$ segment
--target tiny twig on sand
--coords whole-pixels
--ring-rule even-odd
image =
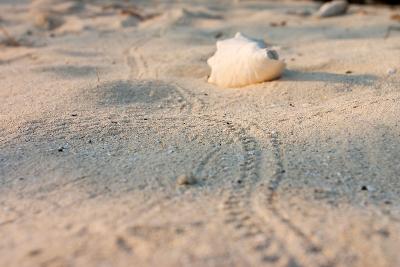
[[[9,46],[18,46],[22,45],[7,31],[1,24],[0,27],[0,33],[1,31],[6,38],[6,40],[5,44]]]
[[[384,37],[384,39],[390,38],[389,37],[392,31],[400,31],[400,26],[396,26],[390,25],[392,26],[388,26],[386,33]]]

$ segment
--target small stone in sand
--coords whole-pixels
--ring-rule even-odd
[[[343,0],[336,0],[323,4],[317,12],[316,15],[319,17],[329,17],[336,16],[340,15],[345,14],[348,8],[348,2]]]
[[[286,26],[287,22],[286,21],[283,21],[279,22],[271,22],[270,25],[272,27],[281,27],[279,26],[283,27]]]
[[[32,257],[34,257],[42,253],[42,250],[40,249],[34,249],[30,251],[29,251],[28,255]]]
[[[377,229],[377,233],[383,237],[386,238],[390,236],[390,233],[388,229],[382,228],[378,230]]]
[[[183,174],[185,175],[181,175],[177,178],[176,183],[179,185],[192,185],[196,183],[197,182],[195,178],[192,174],[187,175]]]
[[[222,32],[218,32],[213,36],[217,39],[218,39],[222,37],[223,35],[223,33]]]
[[[46,30],[52,30],[57,28],[63,24],[63,22],[61,18],[51,14],[44,12],[40,12],[34,15],[34,23],[36,27]]]
[[[120,28],[125,28],[137,26],[140,20],[135,17],[128,16],[119,21],[117,26],[122,27]]]
[[[123,237],[117,237],[116,239],[116,243],[117,247],[123,251],[128,252],[126,253],[130,253],[132,252],[132,248]]]
[[[390,75],[392,75],[396,73],[398,71],[394,68],[390,68],[387,70],[387,74]]]

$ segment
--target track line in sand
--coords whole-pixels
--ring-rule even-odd
[[[190,108],[188,111],[188,113],[192,113],[194,109],[194,107],[196,112],[201,112],[207,106],[204,100],[200,98],[193,92],[187,88],[178,84],[179,83],[173,83],[175,87],[179,90],[182,96],[185,100],[186,101]],[[194,101],[189,101],[189,99],[194,99]]]
[[[186,113],[191,114],[193,110],[194,106],[198,109],[195,111],[201,111],[205,106],[205,102],[194,93],[194,92],[175,82],[169,82],[164,79],[159,79],[158,71],[156,70],[154,73],[150,72],[149,65],[147,60],[140,51],[141,48],[149,42],[156,37],[159,38],[161,37],[161,30],[151,36],[144,37],[140,42],[131,45],[125,52],[126,63],[130,70],[128,77],[129,80],[137,79],[142,80],[152,80],[164,82],[176,88],[180,98],[184,99],[186,103],[180,108],[182,112],[186,108]],[[189,99],[193,99],[197,103],[192,103]]]
[[[253,247],[262,262],[283,265],[290,263],[296,263],[296,259],[289,253],[290,248],[285,248],[284,244],[276,235],[274,226],[266,215],[257,213],[252,206],[252,198],[257,183],[260,179],[260,173],[261,150],[256,139],[248,135],[245,129],[228,120],[207,115],[193,116],[186,117],[182,115],[169,117],[143,113],[144,114],[136,114],[136,118],[132,119],[125,117],[109,115],[109,123],[101,122],[98,117],[87,118],[79,116],[79,119],[67,117],[65,121],[60,121],[48,124],[53,126],[51,130],[52,136],[57,136],[57,132],[65,136],[74,132],[70,124],[81,124],[87,129],[97,131],[101,128],[105,130],[110,129],[117,131],[127,131],[133,124],[144,125],[149,124],[153,120],[160,120],[164,123],[168,120],[176,122],[193,119],[199,120],[200,124],[205,121],[212,122],[211,127],[224,128],[232,135],[237,137],[243,151],[243,160],[240,166],[240,175],[232,182],[233,186],[222,205],[226,223],[232,227],[239,237],[249,243],[248,246]],[[274,189],[268,192],[267,205],[270,215],[276,217],[305,244],[307,251],[310,247],[317,254],[321,254],[318,246],[314,245],[310,238],[304,233],[291,221],[283,217],[275,206],[274,195],[283,178],[283,166],[279,144],[279,139],[277,134],[270,136],[274,156],[276,160],[276,173],[270,182],[270,188]],[[198,176],[214,155],[220,151],[212,149],[207,152],[203,159],[192,168]],[[183,89],[184,102],[192,103],[197,99],[196,95]],[[161,201],[157,199],[145,205],[142,212],[154,209]],[[172,197],[167,196],[161,200],[166,205],[174,201],[179,195]],[[201,108],[205,105],[203,101],[198,101],[195,105]],[[195,99],[191,102],[187,99]],[[191,108],[187,112],[191,114]]]
[[[244,128],[235,126],[233,122],[225,121],[220,122],[225,125],[229,132],[237,137],[241,145],[243,152],[243,159],[240,165],[239,177],[232,181],[232,187],[229,191],[222,205],[222,210],[225,216],[225,223],[230,226],[238,236],[239,240],[246,242],[249,248],[259,255],[258,262],[262,264],[273,264],[276,266],[295,266],[296,261],[283,244],[274,233],[274,229],[254,213],[251,201],[251,196],[255,186],[260,179],[259,172],[259,167],[261,159],[261,151],[258,142],[252,137],[247,134]]]
[[[223,124],[231,134],[237,136],[240,141],[244,154],[244,160],[240,167],[240,177],[234,183],[234,187],[228,195],[228,199],[224,201],[223,208],[225,211],[229,210],[229,217],[226,222],[233,224],[234,228],[244,232],[243,236],[250,240],[252,236],[256,236],[257,244],[253,246],[260,255],[260,259],[265,263],[270,262],[284,266],[290,264],[298,264],[294,256],[290,254],[283,242],[276,237],[275,230],[272,221],[260,214],[249,212],[249,210],[254,209],[251,199],[255,189],[254,187],[260,179],[259,174],[259,169],[261,151],[256,139],[249,136],[246,132],[244,128],[236,129],[230,121],[222,118],[216,119],[213,116],[203,115],[193,117],[214,122],[219,124]],[[270,215],[275,217],[299,238],[305,245],[306,251],[312,253],[313,258],[317,257],[322,266],[333,266],[332,261],[326,258],[320,246],[316,245],[304,232],[292,222],[284,217],[275,206],[274,199],[275,193],[283,179],[284,167],[279,145],[278,133],[272,133],[269,138],[272,147],[275,160],[276,168],[275,174],[269,182],[269,190],[267,194],[267,207],[271,210]],[[206,106],[205,102],[195,94],[189,90],[180,86],[182,93],[187,95],[186,99],[195,99],[198,103],[200,110]]]
[[[276,264],[286,265],[291,264],[293,265],[298,264],[294,256],[290,255],[289,251],[285,249],[285,245],[274,235],[275,230],[271,220],[256,212],[252,213],[248,211],[254,208],[251,199],[255,189],[254,187],[260,179],[260,172],[261,150],[256,139],[249,136],[246,132],[244,128],[237,129],[232,122],[222,119],[216,119],[211,116],[203,115],[208,120],[223,124],[231,134],[237,136],[244,152],[244,158],[243,162],[240,166],[240,177],[234,183],[234,187],[228,195],[228,199],[224,201],[223,208],[225,211],[229,210],[229,218],[225,221],[231,224],[237,229],[243,228],[245,237],[249,238],[253,236],[257,236],[258,244],[254,246],[259,254],[263,254],[260,258],[265,262],[272,262]],[[267,208],[271,211],[270,215],[275,217],[301,240],[305,247],[306,252],[310,252],[312,258],[318,258],[319,266],[333,266],[333,260],[329,260],[324,254],[321,246],[316,245],[309,236],[308,236],[290,220],[285,218],[276,207],[275,202],[276,191],[284,178],[283,174],[284,172],[283,160],[281,154],[278,134],[275,132],[269,135],[269,140],[275,161],[275,172],[274,176],[270,178],[267,194]],[[189,90],[181,87],[188,96],[184,99],[194,99],[200,102],[199,106],[205,107],[206,103]],[[257,129],[263,131],[258,125],[254,123]],[[264,233],[264,235],[257,235],[254,233]],[[285,255],[281,255],[283,251]]]
[[[336,266],[335,259],[337,257],[328,257],[324,251],[323,246],[317,243],[299,227],[292,221],[284,216],[276,205],[276,199],[278,196],[277,191],[281,183],[284,179],[285,172],[283,161],[284,159],[281,151],[279,133],[272,130],[269,134],[270,143],[275,163],[275,170],[273,175],[269,181],[267,189],[262,187],[259,193],[262,197],[260,203],[256,203],[263,206],[261,207],[256,207],[257,213],[266,220],[272,216],[279,223],[287,228],[292,234],[296,236],[297,242],[299,242],[304,251],[307,256],[305,266],[318,266],[325,267]],[[254,127],[261,132],[266,132],[258,124],[253,122]]]
[[[140,79],[149,72],[148,61],[145,59],[140,51],[141,48],[161,33],[156,33],[149,36],[142,37],[139,41],[132,44],[125,50],[124,55],[125,53],[126,63],[129,67],[129,71],[128,78],[129,80],[134,79]]]
[[[182,98],[185,103],[184,108],[189,117],[180,116],[170,117],[160,116],[156,118],[151,114],[146,114],[149,110],[142,110],[146,113],[135,115],[139,124],[147,124],[145,117],[149,120],[172,120],[177,121],[195,119],[212,122],[212,127],[224,128],[232,135],[237,137],[242,148],[243,154],[243,159],[240,165],[240,174],[232,183],[232,187],[223,203],[222,208],[225,218],[225,223],[231,227],[238,234],[238,238],[246,242],[247,246],[252,248],[259,256],[259,260],[265,264],[274,264],[278,266],[299,265],[298,261],[290,252],[290,248],[286,247],[283,241],[278,237],[273,223],[263,214],[259,215],[253,206],[252,197],[260,178],[261,149],[256,139],[248,135],[245,129],[238,124],[223,118],[216,118],[211,115],[193,115],[193,110],[202,111],[207,105],[204,100],[198,97],[194,92],[176,83],[172,83],[178,96]],[[276,162],[276,173],[269,183],[270,190],[268,194],[266,206],[270,210],[269,215],[276,217],[292,232],[315,254],[322,255],[319,247],[314,245],[310,238],[292,222],[281,215],[275,204],[276,191],[283,179],[283,166],[279,144],[279,139],[277,134],[269,136]],[[197,165],[192,168],[198,176],[209,162],[219,151],[211,148]],[[109,120],[116,121],[108,126],[117,130],[123,125],[121,131],[127,131],[129,119],[122,119],[116,116]],[[85,129],[95,129],[100,126],[104,127],[101,122],[95,123],[97,119],[93,118],[85,122]],[[160,204],[160,198],[149,203],[142,209],[142,213],[153,209]],[[178,195],[161,199],[165,206],[175,200]],[[66,130],[68,122],[54,127],[55,132]],[[69,122],[76,121],[69,117]],[[140,78],[139,74],[136,78]]]

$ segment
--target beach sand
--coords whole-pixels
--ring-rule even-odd
[[[321,19],[291,13],[316,10],[318,3],[297,1],[135,1],[138,10],[126,1],[114,1],[112,6],[105,1],[24,1],[2,0],[0,4],[0,110],[0,266],[326,266],[400,266],[400,39],[399,22],[390,18],[400,10],[381,6],[351,6],[347,15]],[[216,50],[216,40],[233,37],[237,31],[263,40],[275,47],[288,66],[280,80],[233,89],[217,87],[206,82],[210,71],[206,61]]]

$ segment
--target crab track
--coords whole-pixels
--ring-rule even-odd
[[[248,135],[245,129],[238,124],[224,119],[211,116],[205,115],[201,116],[188,116],[199,120],[212,122],[217,127],[223,127],[232,135],[237,137],[243,152],[243,159],[240,165],[240,174],[231,183],[231,187],[222,203],[221,209],[225,216],[224,222],[237,234],[237,238],[245,243],[259,255],[258,261],[264,264],[273,264],[277,266],[299,266],[297,260],[277,235],[274,226],[264,214],[260,214],[254,209],[252,197],[260,180],[261,149],[256,139]],[[265,195],[265,205],[268,211],[268,215],[275,217],[292,232],[304,243],[307,250],[311,250],[316,256],[324,258],[318,262],[327,262],[321,249],[299,228],[292,222],[284,217],[276,206],[275,200],[278,188],[284,177],[282,158],[279,146],[279,140],[277,134],[269,136],[276,162],[276,172],[269,182],[269,186]],[[127,63],[130,68],[129,79],[140,79],[148,72],[148,64],[140,53],[140,47],[152,38],[148,38],[137,45],[128,49]],[[189,89],[174,83],[178,95],[183,98],[185,105],[180,109],[189,115],[193,115],[193,110],[200,111],[207,106],[205,102]],[[202,160],[193,167],[195,175],[199,177],[209,164],[210,160],[218,154],[220,148],[214,148],[207,151]],[[172,120],[179,120],[183,117],[166,117],[156,118],[143,114],[138,116],[136,123],[147,123],[139,117],[146,117],[151,119]],[[90,118],[83,122],[88,128],[96,128],[100,126],[100,122],[96,123],[94,118]],[[156,202],[144,203],[144,211],[153,210],[159,202],[158,198]],[[166,196],[165,200],[169,203],[179,196],[177,193],[174,197]],[[52,130],[65,130],[63,123]],[[118,127],[118,118],[116,124],[110,123],[110,127]],[[126,127],[126,120],[120,123]],[[320,266],[329,266],[325,264]]]
[[[310,266],[331,267],[335,266],[335,258],[337,257],[330,258],[326,256],[322,246],[313,241],[312,238],[303,231],[296,224],[296,223],[285,217],[277,206],[276,200],[278,195],[277,191],[281,183],[284,179],[285,171],[283,161],[282,151],[281,153],[279,134],[276,132],[271,132],[269,135],[275,163],[275,171],[268,184],[268,188],[261,188],[260,192],[261,198],[261,209],[263,210],[258,209],[257,212],[261,217],[265,217],[272,216],[288,229],[291,233],[295,235],[298,241],[304,249],[307,256],[307,262],[305,266]],[[251,123],[259,132],[265,132],[257,123]]]
[[[283,161],[280,149],[278,134],[276,133],[270,135],[269,140],[275,161],[275,173],[269,182],[269,185],[266,192],[262,192],[265,200],[263,202],[269,213],[267,217],[263,211],[261,214],[253,206],[252,195],[258,189],[256,185],[260,180],[260,176],[259,172],[261,159],[261,150],[256,139],[248,135],[245,129],[237,124],[225,119],[221,119],[206,115],[191,117],[213,123],[212,127],[222,127],[228,130],[229,134],[236,137],[240,142],[243,152],[243,160],[240,166],[240,175],[236,180],[232,181],[232,187],[222,205],[222,209],[225,214],[225,223],[231,226],[234,231],[238,233],[238,238],[246,240],[249,244],[259,255],[259,261],[264,264],[273,264],[277,266],[300,266],[295,257],[290,254],[289,250],[284,243],[278,238],[272,221],[268,216],[272,216],[296,235],[298,240],[303,244],[309,258],[314,259],[320,264],[314,266],[334,266],[333,261],[326,258],[321,247],[313,242],[312,239],[291,221],[283,216],[277,207],[275,201],[277,189],[284,178],[284,170]],[[187,102],[187,99],[195,99],[197,106],[201,109],[207,105],[195,95],[187,89],[179,86],[186,102],[190,104],[187,105],[193,108],[194,104]],[[162,119],[179,119],[179,117],[163,117]],[[259,130],[261,127],[255,127]]]
[[[176,83],[174,83],[174,85],[177,89],[185,100],[188,106],[188,113],[190,113],[190,114],[195,110],[196,112],[200,112],[207,106],[203,99],[200,98],[194,93],[190,90]],[[187,99],[194,99],[194,102],[191,102]]]
[[[238,138],[242,147],[244,159],[240,166],[240,175],[237,180],[232,181],[232,188],[223,202],[222,209],[226,216],[225,223],[230,224],[235,231],[239,233],[239,238],[242,238],[253,244],[252,247],[260,256],[259,260],[263,263],[272,263],[278,266],[300,266],[294,256],[290,254],[284,243],[276,236],[274,227],[269,218],[253,209],[252,194],[255,190],[256,184],[261,181],[259,173],[261,158],[261,150],[256,139],[248,135],[243,127],[236,127],[233,122],[223,119],[218,119],[208,116],[201,116],[197,119],[200,119],[224,125],[228,132]],[[277,189],[284,178],[284,170],[283,161],[280,149],[278,134],[274,133],[270,135],[270,141],[271,147],[275,161],[275,173],[269,182],[267,192],[263,192],[266,206],[270,213],[269,215],[274,217],[292,232],[302,244],[308,257],[311,263],[318,263],[311,266],[334,266],[334,259],[328,259],[325,255],[322,247],[318,245],[305,233],[291,221],[283,216],[277,207],[275,201]]]
[[[131,45],[126,49],[124,53],[125,53],[126,62],[129,68],[128,80],[129,79],[139,79],[143,77],[148,71],[149,70],[147,60],[145,60],[145,59],[140,51],[141,47],[142,47],[147,43],[151,41],[154,36],[145,36],[144,38],[139,41]]]
[[[232,182],[232,186],[222,204],[222,210],[225,216],[225,222],[238,234],[238,238],[247,242],[257,253],[261,262],[265,264],[272,263],[278,266],[299,265],[281,240],[277,237],[275,229],[268,216],[275,217],[301,240],[306,250],[313,252],[306,254],[311,257],[319,257],[318,262],[325,262],[321,266],[332,266],[324,257],[322,248],[314,244],[310,237],[292,222],[281,214],[275,203],[276,192],[281,182],[284,178],[282,158],[279,145],[279,139],[277,134],[271,134],[270,139],[276,166],[275,174],[269,182],[269,186],[264,195],[263,202],[269,212],[259,212],[253,208],[252,196],[260,179],[259,173],[261,157],[261,150],[256,139],[248,135],[245,129],[232,122],[225,119],[217,119],[211,116],[205,115],[201,116],[189,116],[195,119],[211,122],[213,127],[219,127],[227,129],[228,133],[238,139],[243,151],[243,160],[240,166],[240,175]],[[133,121],[124,117],[110,117],[109,127],[118,130],[122,124],[122,129],[134,126],[128,124],[146,124],[153,120],[171,120],[176,121],[183,120],[183,116],[169,117],[156,117],[137,114],[137,118]],[[54,124],[51,130],[53,134],[59,132],[67,135],[66,126],[70,123],[81,123],[87,129],[97,129],[102,126],[98,118],[83,117],[77,122],[75,118],[67,118]],[[192,167],[196,176],[200,176],[213,157],[219,152],[220,147],[210,149],[204,156],[203,159]],[[204,107],[204,102],[199,100],[195,95],[180,87],[182,96],[188,108],[194,106],[187,99],[195,99],[196,105],[200,108]],[[144,207],[142,211],[154,210],[158,205],[160,199],[147,203],[143,203]],[[162,203],[167,205],[175,200],[180,194],[162,197]],[[77,180],[70,183],[80,183],[84,180]],[[191,115],[191,108],[185,111]]]
[[[211,123],[211,127],[225,128],[230,135],[238,139],[243,152],[243,159],[240,165],[239,176],[232,180],[228,191],[223,201],[221,209],[225,217],[224,221],[234,232],[237,238],[259,255],[258,260],[260,264],[273,264],[277,266],[300,266],[297,260],[290,252],[283,241],[277,236],[273,223],[268,216],[272,216],[276,218],[292,232],[304,245],[306,251],[312,251],[306,256],[322,258],[316,262],[323,262],[319,266],[334,266],[325,257],[322,249],[318,246],[290,220],[285,218],[280,212],[275,202],[278,187],[284,178],[284,167],[279,145],[279,139],[278,134],[272,134],[269,139],[275,160],[275,174],[269,182],[269,186],[265,189],[263,201],[268,212],[259,212],[254,208],[252,198],[255,191],[259,188],[260,178],[261,148],[259,144],[255,138],[250,136],[243,127],[239,124],[223,118],[215,118],[207,115],[186,117],[182,116],[168,117],[149,115],[142,114],[133,119],[122,116],[109,117],[110,121],[107,128],[124,131],[129,128],[149,123],[153,120],[170,121],[180,121],[185,118],[189,120],[189,125],[191,119]],[[53,136],[57,136],[57,132],[69,135],[68,125],[77,123],[85,126],[86,129],[97,129],[105,126],[96,117],[83,117],[78,119],[74,118],[69,118],[49,124],[54,126],[50,130]],[[209,149],[202,159],[191,168],[196,176],[201,176],[205,169],[207,169],[212,158],[219,154],[220,146]],[[140,209],[139,214],[153,213],[155,207],[159,207],[160,199],[143,203],[144,207]],[[162,207],[176,200],[181,194],[176,194],[162,197]],[[54,190],[70,185],[82,183],[85,179],[76,179],[57,186]]]
[[[177,94],[187,103],[181,107],[181,111],[186,110],[186,113],[190,114],[193,112],[193,108],[196,107],[196,111],[200,111],[206,106],[205,102],[194,93],[190,90],[174,82],[169,82],[164,79],[159,79],[157,70],[153,73],[150,71],[148,62],[147,60],[140,51],[141,47],[142,47],[156,37],[160,38],[162,30],[152,35],[144,37],[142,40],[128,47],[125,52],[126,63],[129,68],[128,80],[137,79],[142,79],[159,80],[170,84],[175,87]],[[190,102],[189,99],[194,99],[195,103]]]
[[[253,208],[252,193],[258,188],[255,188],[256,184],[260,179],[260,174],[261,150],[256,139],[248,135],[243,127],[238,128],[230,121],[223,119],[216,119],[210,116],[204,115],[199,117],[212,122],[224,125],[230,134],[236,136],[240,141],[244,154],[244,159],[240,167],[240,177],[235,181],[233,181],[233,187],[224,201],[222,207],[226,217],[225,223],[230,224],[236,231],[240,233],[240,237],[254,243],[253,248],[259,253],[261,262],[266,263],[272,263],[279,266],[298,266],[300,265],[290,253],[283,242],[276,237],[274,228],[270,219]],[[277,133],[273,133],[269,135],[269,141],[273,154],[275,162],[275,174],[271,178],[266,192],[262,192],[265,199],[263,202],[269,211],[269,215],[277,218],[279,222],[289,229],[297,238],[303,244],[309,258],[319,263],[315,266],[334,266],[334,260],[328,259],[324,254],[322,247],[317,244],[293,222],[283,216],[277,207],[275,202],[277,189],[284,178],[284,168],[282,155],[279,143],[279,138]],[[179,86],[185,96],[185,100],[194,98],[201,110],[206,106],[205,102],[189,90]],[[249,122],[255,126],[258,131],[265,133],[256,123]]]
[[[251,204],[251,196],[254,188],[260,179],[259,173],[261,157],[261,151],[258,143],[255,138],[248,135],[245,129],[228,120],[209,118],[207,120],[215,122],[224,125],[230,134],[237,137],[242,148],[243,154],[243,159],[240,165],[239,177],[236,177],[231,183],[231,187],[226,196],[221,208],[225,218],[223,223],[228,225],[236,234],[235,238],[240,240],[246,242],[247,246],[259,255],[258,263],[265,264],[273,264],[276,266],[294,266],[296,260],[290,254],[279,239],[274,235],[274,229],[267,224],[252,210]]]

